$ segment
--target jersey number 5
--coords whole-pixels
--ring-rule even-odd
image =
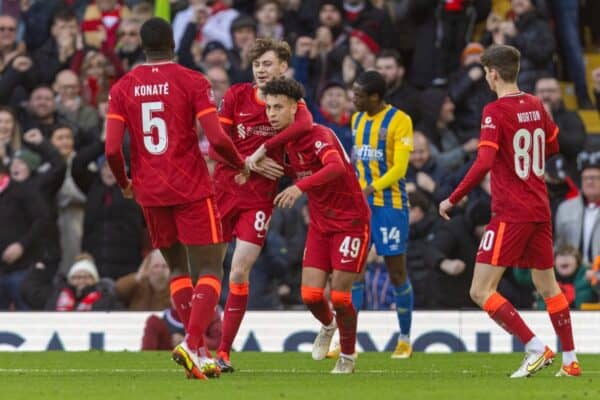
[[[536,177],[543,177],[545,168],[545,132],[540,128],[536,128],[532,135],[530,131],[524,128],[517,131],[513,139],[515,172],[520,179],[525,180],[529,177],[531,169]]]
[[[154,102],[146,102],[141,104],[142,116],[142,126],[144,137],[144,145],[148,152],[154,155],[159,155],[165,152],[168,146],[168,138],[166,122],[163,118],[156,116],[152,116],[153,112],[160,112],[164,111],[164,107],[163,102],[159,101]],[[156,129],[156,139],[153,133],[153,129]]]

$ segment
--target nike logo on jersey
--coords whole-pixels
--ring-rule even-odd
[[[252,114],[250,113],[240,112],[239,115],[240,117],[244,117],[249,116]]]

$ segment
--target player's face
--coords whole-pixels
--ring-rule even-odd
[[[288,68],[287,62],[280,60],[274,51],[269,50],[252,62],[252,68],[255,82],[260,89],[268,82],[282,76]]]
[[[497,73],[494,69],[491,69],[487,67],[484,67],[486,80],[490,89],[491,90],[495,92],[496,91]]]
[[[268,95],[265,100],[266,104],[266,112],[270,123],[276,130],[283,130],[293,122],[297,108],[296,102],[292,99],[283,95]]]
[[[356,110],[361,112],[370,109],[372,101],[371,96],[359,85],[355,83],[352,89],[353,94],[352,98]]]

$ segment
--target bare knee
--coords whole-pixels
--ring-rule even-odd
[[[494,290],[484,287],[477,285],[472,284],[469,293],[471,298],[475,303],[481,307],[483,307],[483,305],[490,295],[494,293]]]

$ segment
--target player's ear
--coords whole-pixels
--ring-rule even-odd
[[[289,66],[287,61],[281,61],[280,64],[280,74],[282,74],[282,75],[288,70]]]

